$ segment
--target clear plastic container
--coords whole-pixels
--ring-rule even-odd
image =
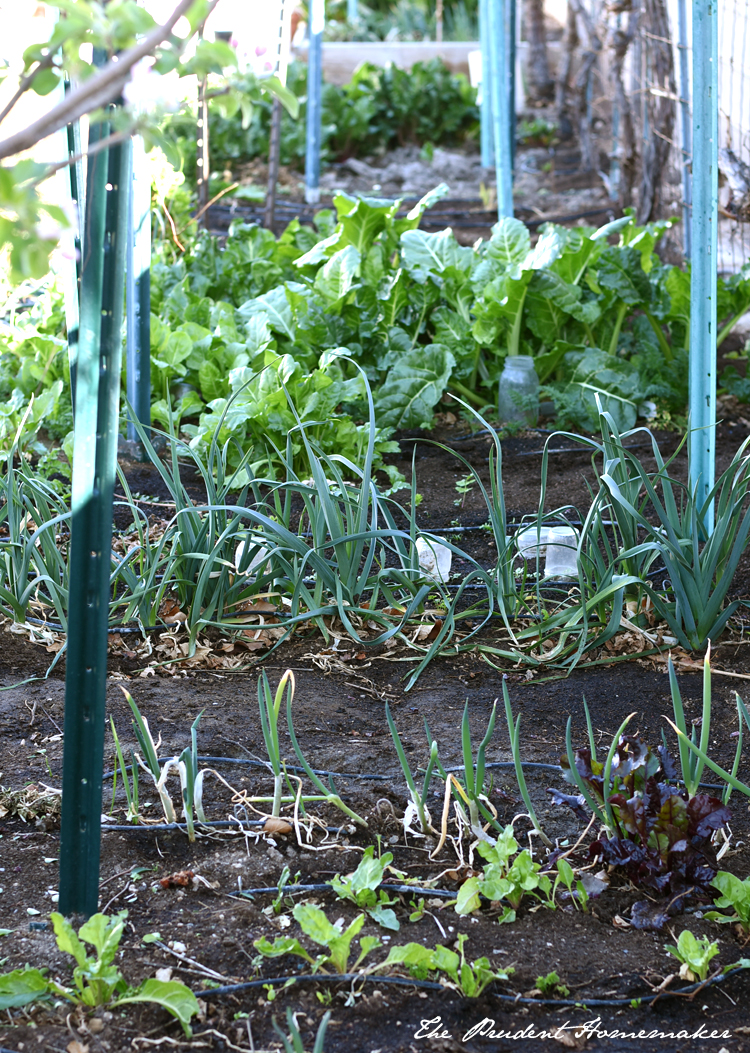
[[[442,584],[449,581],[452,558],[452,552],[450,548],[419,536],[416,540],[416,546],[419,566],[425,577]]]
[[[498,404],[500,423],[517,422],[533,428],[537,425],[539,413],[539,382],[532,356],[515,355],[506,357],[503,371],[500,377]]]
[[[564,527],[560,526],[548,529],[545,569],[545,577],[561,579],[576,578],[578,574],[577,559],[578,536],[576,531],[571,527]]]
[[[526,529],[519,533],[516,538],[516,543],[519,555],[527,560],[536,560],[537,554],[543,556],[546,548],[549,530],[546,526],[539,529],[535,526]]]

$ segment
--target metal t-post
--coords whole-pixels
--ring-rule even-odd
[[[113,491],[116,460],[127,215],[119,206],[120,188],[129,176],[129,145],[117,145],[89,156],[84,231],[85,256],[82,262],[80,328],[77,368],[67,653],[59,903],[61,913],[92,915],[98,906],[102,782]],[[92,146],[109,134],[107,123],[92,126],[88,141]]]
[[[497,193],[498,217],[513,216],[512,155],[508,101],[508,45],[506,7],[506,0],[488,0],[488,16],[491,90]]]
[[[127,322],[126,337],[127,373],[127,395],[136,420],[148,430],[151,423],[150,334],[151,198],[151,185],[144,145],[141,136],[134,136],[132,143],[132,158],[127,201],[128,230],[127,237]],[[139,442],[135,421],[129,418],[127,424],[127,439],[133,442]]]
[[[718,14],[716,0],[693,0],[693,105],[692,138],[693,142],[691,244],[691,312],[689,366],[689,475],[691,488],[698,488],[698,501],[704,501],[713,486],[715,477],[715,432],[716,410],[718,191]],[[713,531],[714,517],[712,506],[706,518],[706,530]]]
[[[320,198],[319,180],[320,176],[321,125],[322,111],[322,41],[325,19],[325,0],[310,0],[309,5],[310,15],[309,36],[306,142],[305,184],[305,196],[308,204],[317,204]]]

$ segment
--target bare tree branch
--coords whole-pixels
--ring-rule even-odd
[[[181,0],[167,22],[154,28],[141,42],[117,56],[99,71],[71,92],[45,115],[26,128],[0,143],[0,160],[30,149],[38,142],[86,114],[109,104],[119,96],[129,79],[131,68],[139,61],[153,52],[155,48],[167,38],[178,21],[193,4],[195,0]],[[207,15],[213,10],[219,0],[212,0]]]
[[[0,114],[0,124],[5,119],[25,92],[31,87],[36,76],[45,69],[51,68],[55,57],[50,53],[41,59],[36,65],[34,69],[22,77],[19,83],[19,87]]]

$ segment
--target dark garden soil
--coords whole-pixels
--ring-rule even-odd
[[[521,727],[524,760],[556,765],[564,748],[565,722],[572,713],[575,744],[584,744],[583,695],[602,745],[609,742],[626,714],[635,713],[631,728],[656,747],[671,704],[664,660],[645,659],[580,667],[569,675],[494,668],[474,654],[434,661],[408,694],[403,679],[414,663],[408,652],[342,656],[326,667],[324,640],[313,633],[273,652],[264,662],[273,684],[288,666],[296,672],[295,730],[306,755],[317,768],[379,779],[337,777],[337,791],[369,824],[361,833],[329,805],[314,812],[339,832],[268,834],[219,829],[190,843],[183,831],[107,830],[102,835],[101,910],[128,909],[128,925],[117,964],[132,984],[166,967],[199,993],[203,1010],[192,1041],[196,1048],[254,1050],[281,1049],[270,1022],[294,1008],[309,1053],[315,1029],[327,1006],[332,1010],[326,1053],[393,1053],[554,1049],[750,1051],[750,974],[740,974],[688,997],[661,996],[654,1005],[596,1006],[596,1000],[644,999],[680,968],[664,949],[685,928],[718,941],[720,952],[712,967],[730,965],[745,953],[733,930],[706,920],[695,897],[659,931],[638,930],[629,924],[634,901],[659,898],[614,872],[587,914],[561,905],[553,912],[526,896],[514,924],[498,925],[496,910],[460,918],[443,899],[429,897],[422,920],[410,922],[415,896],[394,893],[401,932],[386,934],[368,919],[362,934],[450,946],[464,932],[470,960],[486,954],[495,968],[514,967],[509,979],[472,1001],[456,993],[405,986],[321,982],[278,991],[273,1001],[263,986],[215,996],[204,982],[232,984],[258,979],[253,940],[300,933],[290,914],[291,894],[275,915],[270,894],[238,899],[238,891],[276,885],[285,866],[304,883],[320,883],[355,869],[366,846],[375,843],[394,855],[393,867],[422,882],[441,875],[437,887],[454,891],[470,862],[465,840],[462,860],[449,840],[435,861],[429,858],[435,843],[404,833],[405,786],[385,722],[384,703],[388,699],[413,765],[427,761],[423,723],[426,717],[446,767],[461,764],[460,720],[467,699],[475,743],[482,737],[505,673]],[[36,790],[61,786],[64,665],[42,680],[52,654],[6,627],[0,639],[0,784],[26,793],[25,821],[0,796],[0,927],[14,930],[0,939],[4,970],[31,963],[69,981],[70,969],[46,924],[58,885],[59,825],[49,801],[33,803]],[[126,752],[134,743],[122,686],[131,691],[167,756],[189,745],[189,727],[201,711],[200,755],[247,761],[265,757],[258,719],[255,670],[228,672],[197,667],[139,675],[132,661],[113,655],[107,701]],[[52,1006],[7,1012],[0,1024],[0,1045],[10,1050],[91,1053],[188,1047],[177,1024],[158,1008],[136,1008],[91,1016]],[[466,471],[452,456],[414,436],[402,436],[402,468],[408,476],[415,440],[421,525],[430,529],[477,525],[484,517],[475,491],[457,508],[455,483]],[[505,495],[510,514],[532,514],[538,505],[541,434],[527,433],[503,442]],[[593,471],[585,452],[552,454],[547,506],[585,505]],[[722,765],[731,767],[736,731],[735,690],[743,691],[742,678],[715,675],[711,752]],[[551,806],[547,786],[566,787],[557,771],[533,770],[527,778],[548,836],[572,846],[585,827],[566,809]],[[745,798],[732,797],[731,844],[720,865],[743,878],[750,873],[750,816]],[[487,465],[487,436],[458,441],[469,427],[445,416],[430,437],[449,443],[480,468]],[[238,795],[269,794],[271,777],[258,765],[214,764]],[[714,668],[750,677],[750,651],[738,625],[714,651]],[[716,443],[721,471],[750,430],[741,408],[726,406]],[[490,800],[505,823],[525,810],[511,772],[498,768]],[[678,1037],[575,1037],[572,1029],[543,1040],[532,1034],[597,1020],[604,1031],[676,1033]],[[554,969],[580,1006],[542,1005],[534,983]],[[210,775],[204,796],[209,819],[226,819],[233,814],[231,791]],[[152,467],[130,464],[127,469],[131,490],[168,502]],[[679,674],[688,719],[700,718],[701,676],[688,666]],[[293,895],[319,903],[331,919],[353,919],[356,910],[326,890]],[[488,762],[509,761],[508,730],[500,717],[488,750]],[[298,974],[297,958],[262,961],[260,977]],[[732,594],[750,599],[750,562],[743,559]],[[492,558],[486,543],[466,532],[460,541],[476,559]],[[160,880],[187,869],[200,878],[184,887],[162,888]],[[513,1037],[465,1036],[485,1019]],[[158,819],[158,799],[142,782],[143,814]],[[111,812],[111,780],[105,780],[103,813]],[[173,953],[141,938],[156,931]],[[680,441],[675,433],[661,435],[665,453]],[[107,732],[105,768],[113,765],[113,742]],[[526,842],[527,821],[516,821],[519,842]],[[125,800],[118,786],[115,817]],[[440,816],[442,792],[430,807]],[[738,775],[750,779],[746,758]],[[686,985],[675,975],[666,988]],[[587,864],[585,841],[577,862]]]

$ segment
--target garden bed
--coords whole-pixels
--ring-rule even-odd
[[[523,761],[559,765],[570,714],[576,747],[585,741],[584,695],[603,751],[628,713],[636,713],[629,731],[656,747],[672,709],[664,656],[602,664],[624,656],[616,650],[593,652],[566,678],[557,671],[492,667],[475,653],[434,660],[408,693],[403,679],[414,663],[406,650],[361,652],[343,645],[337,653],[314,630],[273,652],[263,663],[274,687],[287,667],[296,672],[295,731],[307,759],[317,769],[380,779],[336,778],[336,790],[369,825],[362,831],[329,804],[312,807],[332,829],[269,834],[260,829],[215,829],[190,844],[185,831],[111,830],[102,834],[101,909],[110,915],[125,907],[129,918],[117,964],[131,984],[168,967],[197,993],[202,1004],[192,1043],[202,1048],[281,1048],[270,1022],[294,1008],[308,1051],[326,1006],[333,1012],[325,1043],[326,1053],[579,1048],[604,1050],[726,1048],[732,1052],[750,1048],[746,1009],[750,976],[742,972],[691,994],[671,997],[668,990],[690,986],[677,976],[655,992],[680,966],[664,949],[685,928],[719,942],[711,973],[745,954],[732,928],[708,921],[701,897],[688,898],[658,932],[630,926],[635,901],[670,902],[612,870],[607,888],[582,912],[558,897],[555,911],[526,895],[513,923],[500,925],[495,905],[461,917],[440,894],[392,893],[400,931],[387,931],[368,918],[360,936],[390,937],[383,947],[409,942],[450,946],[464,933],[468,960],[486,956],[494,970],[515,969],[474,1000],[452,990],[333,980],[329,976],[274,993],[262,986],[216,995],[204,983],[228,985],[310,972],[300,957],[265,958],[257,970],[255,940],[301,934],[290,912],[293,903],[314,902],[333,920],[353,921],[359,911],[327,889],[286,894],[273,912],[274,894],[237,897],[242,890],[276,886],[288,866],[290,882],[320,884],[355,870],[367,845],[393,853],[392,867],[407,878],[455,894],[471,872],[467,837],[459,854],[449,840],[432,861],[436,840],[405,833],[400,821],[409,796],[383,713],[388,701],[412,767],[426,763],[425,717],[446,768],[461,766],[461,717],[467,699],[475,748],[506,682],[515,714],[520,713]],[[191,724],[202,711],[197,747],[202,756],[257,762],[267,756],[258,719],[255,668],[225,669],[197,659],[181,665],[143,667],[139,656],[128,657],[114,639],[107,699],[125,754],[135,743],[122,687],[129,689],[167,757],[189,745]],[[58,883],[59,828],[53,802],[34,803],[35,791],[26,789],[24,820],[0,803],[0,927],[14,930],[0,939],[5,970],[31,963],[67,980],[70,971],[46,922]],[[64,663],[41,680],[54,654],[5,627],[0,648],[0,783],[9,788],[61,786]],[[12,1011],[0,1033],[0,1044],[14,1050],[54,1049],[74,1053],[188,1046],[177,1023],[159,1009],[136,1007],[91,1016],[51,1006]],[[419,522],[429,529],[479,525],[483,515],[475,493],[456,494],[461,468],[450,455],[421,441],[417,447]],[[532,514],[537,507],[541,435],[531,432],[503,442],[505,497],[509,514]],[[569,809],[552,805],[547,787],[570,791],[557,771],[529,769],[526,777],[542,826],[553,841],[573,846],[585,827]],[[714,675],[711,757],[731,768],[737,722],[733,691],[743,692],[742,677]],[[550,472],[548,507],[571,503],[585,511],[590,464],[587,455],[559,453]],[[746,800],[735,792],[730,803],[732,840],[720,865],[743,879],[750,871],[750,828]],[[570,1029],[547,1041],[532,1034],[597,1019],[605,1031],[713,1032],[724,1038],[576,1038]],[[495,769],[490,799],[502,824],[526,811],[511,768]],[[713,653],[714,669],[750,676],[750,659],[738,620]],[[482,435],[465,442],[466,423],[443,417],[431,437],[449,442],[481,470],[489,449]],[[237,792],[269,794],[273,778],[258,765],[210,763]],[[688,722],[701,718],[700,665],[684,657],[677,667]],[[750,429],[740,410],[718,427],[717,468],[722,470]],[[210,820],[254,815],[234,808],[230,790],[210,776],[203,800]],[[127,465],[130,488],[154,500],[169,501],[152,466]],[[500,715],[486,752],[488,764],[510,762],[508,728]],[[476,560],[492,559],[486,541],[468,531],[460,542]],[[730,595],[748,596],[750,568],[744,556]],[[142,814],[157,821],[158,797],[141,782]],[[554,970],[567,994],[551,985],[546,1004],[534,984]],[[463,1038],[487,1017],[516,1038],[491,1037],[487,1029]],[[408,475],[415,435],[401,437],[401,468]],[[435,782],[428,803],[434,817],[442,812],[442,783]],[[187,870],[187,885],[163,888],[160,881]],[[113,816],[120,826],[125,798],[119,781]],[[529,823],[521,818],[515,826],[520,847],[526,847]],[[111,813],[112,778],[104,782],[103,813]],[[114,764],[113,742],[108,731],[104,766]],[[679,437],[663,435],[662,452],[669,452]],[[281,754],[294,760],[284,731]],[[575,860],[585,867],[587,837]],[[143,936],[157,932],[160,942],[142,943]],[[743,758],[738,777],[750,776]]]

